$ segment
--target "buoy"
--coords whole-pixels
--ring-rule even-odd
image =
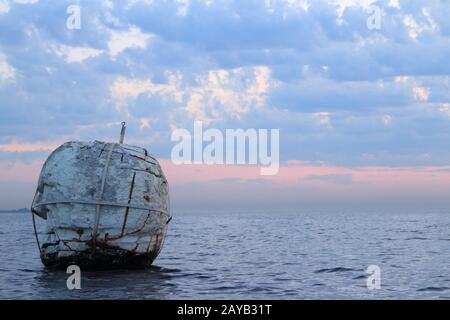
[[[51,153],[41,171],[35,196],[31,208],[35,235],[43,264],[49,267],[66,268],[70,265],[77,265],[83,269],[145,268],[151,265],[160,252],[165,238],[168,223],[171,219],[168,183],[157,160],[144,148],[124,144],[126,126],[123,122],[119,143],[110,143],[98,141],[90,142],[67,142]],[[36,231],[35,215],[47,221],[43,242]]]

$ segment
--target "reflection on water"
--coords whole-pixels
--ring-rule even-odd
[[[223,299],[311,299],[446,298],[450,298],[450,216],[444,213],[422,214],[309,213],[250,213],[201,213],[177,214],[170,227],[165,246],[154,266],[146,270],[121,270],[98,272],[82,272],[82,290],[68,290],[65,284],[69,275],[61,271],[49,271],[40,262],[32,231],[29,214],[0,214],[0,299],[177,299],[182,298]],[[367,275],[365,271],[369,265],[378,265],[382,272],[382,290],[368,290],[366,286]]]

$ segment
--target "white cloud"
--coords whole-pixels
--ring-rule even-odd
[[[197,75],[195,86],[184,85],[181,73],[167,73],[167,84],[155,84],[149,80],[141,80],[118,77],[110,88],[111,96],[116,102],[119,110],[126,112],[126,106],[129,100],[136,98],[142,94],[159,95],[174,101],[197,120],[201,120],[207,123],[220,119],[225,115],[238,118],[241,113],[246,113],[264,106],[266,97],[271,84],[271,69],[265,66],[260,67],[211,70],[204,74]]]
[[[346,8],[357,7],[365,8],[369,7],[372,3],[376,2],[376,0],[331,0],[328,2],[335,6],[339,17],[342,17],[344,12]]]
[[[389,0],[388,5],[388,7],[397,8],[395,9],[400,9],[400,5],[399,0]]]
[[[407,76],[398,76],[394,78],[395,82],[402,83],[406,83],[411,80],[411,78]]]
[[[128,102],[129,101],[143,94],[147,94],[151,96],[157,94],[173,98],[179,103],[181,103],[183,92],[177,87],[180,80],[179,75],[172,74],[168,78],[168,84],[155,84],[149,80],[130,79],[122,76],[118,77],[111,86],[110,91],[111,97],[115,100],[118,111],[127,113],[128,111],[126,107]]]
[[[148,5],[148,6],[153,4],[153,0],[128,0],[128,7],[130,7],[136,4],[143,4]]]
[[[407,76],[398,76],[394,78],[395,83],[400,83],[410,88],[411,89],[413,98],[418,101],[428,101],[430,93],[430,89],[426,87],[421,86],[416,78]]]
[[[438,109],[439,111],[444,113],[448,115],[450,118],[450,103],[444,103],[440,105],[439,104]]]
[[[108,43],[109,54],[114,57],[129,48],[138,48],[143,49],[147,48],[148,42],[154,35],[143,33],[137,26],[131,26],[128,31],[111,31],[111,35],[110,39]]]
[[[182,16],[186,16],[188,12],[190,4],[190,0],[176,0],[177,4],[178,4],[177,15]]]
[[[238,124],[250,118],[251,125],[262,127],[270,123],[307,137],[303,140],[318,147],[324,160],[332,160],[336,153],[329,145],[339,142],[350,151],[345,156],[349,162],[360,162],[356,157],[364,152],[378,154],[380,144],[367,144],[375,133],[377,139],[397,139],[405,129],[421,129],[425,140],[416,144],[416,136],[397,142],[398,150],[392,150],[393,143],[381,146],[391,152],[407,153],[410,149],[428,145],[430,150],[445,143],[448,106],[436,103],[450,101],[448,51],[448,24],[445,15],[446,6],[438,1],[421,6],[404,1],[385,0],[375,3],[384,7],[383,28],[375,32],[367,30],[365,19],[369,14],[355,1],[341,1],[346,24],[336,26],[337,5],[328,5],[328,1],[270,0],[274,12],[269,12],[262,1],[194,1],[177,15],[177,9],[183,7],[181,2],[170,5],[149,0],[119,1],[103,0],[85,5],[92,19],[83,24],[83,32],[66,32],[64,24],[65,12],[56,17],[43,5],[15,4],[13,0],[0,0],[1,4],[8,5],[9,14],[0,15],[5,30],[15,30],[14,34],[2,34],[5,41],[1,47],[7,58],[1,61],[0,106],[4,120],[13,119],[24,125],[2,126],[4,143],[10,135],[19,134],[27,139],[35,139],[33,129],[21,130],[26,124],[41,123],[43,118],[53,121],[69,108],[90,117],[72,117],[53,131],[41,133],[51,137],[62,132],[72,135],[78,124],[117,119],[131,121],[146,134],[149,124],[152,132],[162,132],[170,124],[179,125],[194,118]],[[410,14],[419,29],[424,25],[432,29],[433,18],[439,24],[438,35],[425,30],[412,41],[402,19]],[[93,130],[80,136],[100,135],[105,138],[112,131],[104,129]],[[73,66],[77,67],[76,84],[60,80],[71,76]],[[320,140],[316,132],[327,131],[328,142]],[[381,137],[374,130],[378,126],[386,131]],[[21,86],[3,85],[14,80]],[[153,28],[161,23],[167,24],[168,28]],[[298,157],[313,157],[309,154],[295,153]],[[376,161],[392,161],[381,155]],[[348,147],[349,141],[356,143],[355,149]],[[56,22],[64,29],[53,28]],[[38,113],[25,112],[34,108]],[[101,113],[107,109],[107,119]],[[440,159],[450,159],[443,153]],[[401,2],[402,9],[394,9]],[[434,135],[438,129],[443,135]],[[71,99],[67,100],[69,87]],[[132,117],[127,119],[122,112]],[[164,75],[163,70],[172,71]],[[196,19],[205,16],[209,19]]]
[[[382,119],[383,124],[386,126],[387,126],[391,125],[393,120],[392,116],[388,115],[384,115]]]
[[[420,23],[411,15],[404,16],[403,20],[403,24],[407,27],[409,36],[413,39],[415,39],[422,33],[426,31],[434,31],[438,28],[437,24],[431,16],[430,11],[426,8],[421,9],[421,14],[425,21]]]
[[[288,10],[300,10],[306,12],[309,10],[310,4],[308,0],[265,0],[265,6],[269,13],[275,13],[275,9],[279,8],[276,6],[282,5],[283,9]]]
[[[419,101],[427,101],[430,93],[428,88],[416,86],[417,87],[413,87],[413,98]]]
[[[4,54],[0,52],[0,84],[3,83],[14,82],[15,80],[16,74],[16,70],[10,65],[8,63]]]
[[[328,112],[319,112],[317,113],[313,113],[313,117],[318,124],[324,126],[330,126],[331,124],[330,113]]]
[[[141,129],[149,128],[151,124],[152,119],[150,118],[141,118],[139,121],[140,125],[139,123],[140,130]]]
[[[0,15],[2,14],[9,13],[11,6],[9,1],[7,0],[0,0]],[[19,4],[34,4],[39,2],[39,0],[15,0],[12,2]]]
[[[81,63],[87,59],[96,57],[103,53],[103,51],[98,49],[86,47],[74,47],[62,45],[53,48],[56,54],[63,57],[67,63]]]
[[[34,4],[39,2],[39,0],[14,0],[15,3],[22,4]]]
[[[0,0],[0,15],[3,14],[8,13],[10,10],[10,6],[8,1],[4,0]]]
[[[408,15],[404,17],[403,21],[404,25],[408,28],[408,33],[411,38],[416,39],[418,35],[422,32],[423,32],[423,27],[416,22],[412,15]]]
[[[265,97],[270,85],[270,77],[271,71],[268,67],[260,66],[247,70],[243,68],[237,68],[229,70],[223,69],[209,71],[207,75],[197,77],[198,87],[190,89],[189,97],[186,110],[198,119],[205,121],[212,121],[220,117],[221,111],[236,117],[241,113],[246,113],[253,109],[262,107],[265,103]]]

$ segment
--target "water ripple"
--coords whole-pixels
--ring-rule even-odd
[[[273,299],[378,299],[445,298],[449,294],[450,254],[445,241],[450,241],[450,214],[438,214],[378,213],[374,214],[337,212],[333,213],[222,213],[192,213],[173,213],[178,218],[170,227],[164,247],[154,266],[146,270],[125,270],[98,272],[82,272],[82,291],[68,291],[66,285],[67,275],[64,271],[56,272],[45,269],[40,261],[28,215],[0,214],[0,299]],[[369,290],[366,283],[370,275],[364,272],[369,265],[378,265],[381,270],[381,290]]]
[[[362,271],[359,269],[348,268],[342,267],[337,267],[333,268],[328,268],[320,269],[313,272],[316,273],[330,273],[343,272],[358,271]]]

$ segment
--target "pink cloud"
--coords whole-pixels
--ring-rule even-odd
[[[46,151],[51,151],[57,148],[60,144],[58,143],[10,143],[8,144],[0,144],[0,152],[16,152],[20,153],[25,152]]]
[[[324,187],[328,185],[333,185],[333,181],[325,179],[310,179],[309,177],[313,176],[318,178],[334,175],[350,175],[352,178],[353,185],[369,184],[374,185],[413,185],[425,187],[441,185],[445,185],[450,186],[450,166],[430,167],[403,167],[399,168],[379,167],[368,167],[350,168],[340,167],[322,164],[310,164],[300,161],[290,161],[280,168],[279,174],[272,176],[261,176],[258,166],[192,165],[175,165],[169,160],[161,160],[160,162],[168,178],[172,185],[180,185],[193,182],[200,182],[217,181],[225,179],[258,180],[270,181],[274,183],[289,185],[301,183],[308,184],[320,185]]]
[[[290,161],[281,166],[278,176],[261,176],[258,166],[193,165],[175,165],[169,160],[163,158],[160,162],[167,177],[173,194],[173,201],[182,207],[195,199],[195,204],[201,207],[203,201],[210,201],[214,198],[221,199],[224,207],[231,201],[237,204],[246,202],[252,204],[277,201],[294,205],[304,204],[308,201],[320,204],[325,203],[337,204],[354,202],[361,203],[409,203],[413,202],[422,204],[447,203],[450,183],[450,166],[430,167],[403,167],[399,168],[375,167],[345,168],[318,163],[312,164],[301,161]],[[9,195],[2,194],[3,198],[15,196],[13,191],[9,192],[7,186],[13,183],[21,183],[30,187],[36,184],[44,159],[28,162],[18,161],[12,162],[0,161],[0,185]],[[32,195],[24,194],[20,196],[28,200]],[[218,202],[212,202],[216,207]]]

